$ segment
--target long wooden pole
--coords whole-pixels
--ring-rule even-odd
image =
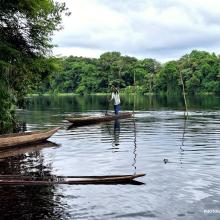
[[[134,118],[135,114],[135,110],[136,94],[136,75],[134,70],[133,80],[134,78],[134,92],[133,96],[134,98],[133,102],[134,100],[133,109],[133,116],[134,132],[134,148],[133,152],[134,156],[134,160],[132,165],[134,168],[134,176],[136,173],[136,164],[137,152],[136,154],[137,148],[137,144],[136,131],[136,127],[135,116]]]
[[[188,110],[186,96],[185,88],[183,80],[182,72],[180,70],[180,77],[183,91],[183,95],[184,99],[185,107],[186,114],[188,115]]]
[[[107,80],[107,85],[108,89],[107,87],[106,101],[106,108],[105,115],[109,114],[108,113],[109,105],[108,93],[109,85],[109,75],[108,73]]]
[[[134,98],[133,102],[134,100],[133,109],[133,115],[134,117],[135,109],[135,104],[136,98],[135,100],[136,92],[136,79],[135,70],[134,72],[134,76],[133,74],[134,81],[134,85],[133,83],[134,87]]]

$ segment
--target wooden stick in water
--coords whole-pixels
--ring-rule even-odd
[[[185,109],[188,116],[188,110],[186,97],[185,88],[183,80],[182,72],[180,70],[180,77],[183,91],[184,102],[185,104]]]

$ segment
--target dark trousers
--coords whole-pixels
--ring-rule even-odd
[[[114,105],[114,110],[116,115],[118,115],[120,110],[120,104],[116,105]]]

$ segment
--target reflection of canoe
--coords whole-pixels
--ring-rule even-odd
[[[12,157],[23,154],[28,153],[39,151],[44,148],[55,147],[60,146],[54,143],[49,141],[44,141],[46,142],[32,144],[28,145],[20,146],[19,147],[7,148],[0,149],[0,159],[10,157]]]
[[[81,117],[77,117],[79,118],[71,117],[65,119],[72,123],[76,126],[92,124],[103,122],[105,122],[112,121],[116,119],[123,119],[132,117],[132,113],[127,112],[125,113],[121,113],[118,115],[109,115],[97,116]]]
[[[59,127],[49,130],[32,132],[18,133],[6,135],[1,135],[0,138],[0,148],[4,148],[17,146],[30,144],[42,142],[46,140],[54,134],[59,128]]]
[[[146,175],[144,174],[136,174],[134,175],[127,175],[107,176],[57,176],[45,177],[42,179],[35,177],[21,176],[11,175],[13,176],[8,175],[4,175],[0,176],[0,185],[46,185],[67,184],[136,184],[141,183],[133,180],[137,178]]]

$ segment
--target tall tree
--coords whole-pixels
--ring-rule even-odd
[[[47,60],[51,49],[53,46],[51,43],[51,37],[54,31],[61,29],[61,22],[63,13],[69,14],[65,5],[65,3],[59,3],[52,0],[1,0],[0,3],[0,75],[3,86],[0,86],[0,90],[2,90],[10,96],[14,96],[15,97],[9,100],[9,105],[0,108],[1,115],[0,128],[4,128],[3,120],[11,117],[5,117],[8,115],[12,115],[11,109],[12,105],[23,99],[25,94],[32,89],[34,84],[35,84],[49,73],[53,65]],[[5,96],[1,96],[1,102],[5,101]],[[10,120],[7,120],[8,124],[12,124]]]

